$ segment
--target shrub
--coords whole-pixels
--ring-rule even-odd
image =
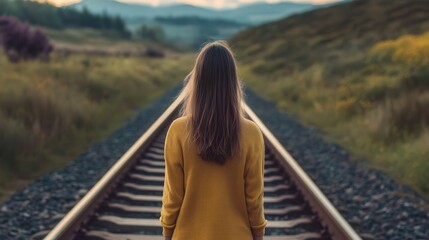
[[[376,139],[391,141],[395,139],[399,140],[407,135],[417,134],[429,125],[429,112],[426,110],[429,109],[429,94],[421,95],[413,93],[408,93],[395,100],[388,99],[377,107],[374,112],[370,113],[369,122],[370,130]]]
[[[165,57],[165,55],[163,51],[151,48],[150,48],[146,50],[145,53],[146,56],[154,58],[161,58]]]
[[[28,24],[20,22],[19,20],[13,17],[9,16],[0,16],[0,42],[8,58],[11,62],[15,62],[19,61],[23,59],[31,59],[40,58],[45,60],[48,59],[50,53],[53,49],[53,47],[50,43],[46,35],[38,28],[31,30]]]
[[[429,63],[428,66],[422,67],[423,68],[414,69],[412,68],[408,76],[402,79],[401,84],[405,89],[407,89],[414,90],[412,89],[422,90],[429,89],[429,68],[428,70]]]
[[[424,34],[415,36],[413,35],[406,35],[399,38],[395,40],[390,40],[386,41],[376,44],[372,51],[373,57],[384,59],[389,59],[395,62],[406,63],[412,65],[416,67],[423,66],[429,64],[429,32]]]

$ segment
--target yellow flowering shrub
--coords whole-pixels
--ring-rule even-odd
[[[402,62],[410,64],[425,65],[429,64],[429,32],[421,35],[406,35],[399,38],[395,40],[390,40],[386,41],[376,44],[371,52],[377,56],[384,56],[389,55],[392,61],[397,62]]]

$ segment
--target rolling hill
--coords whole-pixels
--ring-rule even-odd
[[[384,171],[400,182],[408,184],[425,196],[429,196],[429,163],[426,158],[429,153],[429,63],[429,1],[417,0],[356,0],[350,2],[307,12],[243,31],[232,38],[230,42],[240,61],[240,74],[245,82],[261,94],[292,114],[296,115],[305,123],[318,127],[323,135],[349,149],[356,159],[366,159],[365,163]]]
[[[232,20],[247,24],[258,24],[279,19],[294,14],[310,10],[325,5],[317,5],[286,2],[272,4],[266,3],[247,4],[237,8],[231,9],[216,9],[200,7],[187,4],[183,4],[163,5],[155,7],[149,5],[141,4],[119,2],[114,0],[83,0],[80,2],[67,6],[68,7],[80,9],[86,8],[92,12],[99,13],[106,12],[111,14],[118,15],[128,19],[139,18],[152,19],[156,17],[176,17],[191,16],[212,19],[221,19]]]
[[[240,7],[232,9],[228,9],[221,11],[223,15],[232,20],[234,19],[237,20],[252,24],[257,24],[271,21],[280,19],[289,16],[293,14],[301,13],[313,9],[321,7],[323,5],[316,5],[301,3],[285,2],[273,3],[271,4],[263,2],[256,3],[244,5]]]
[[[325,6],[327,5],[317,5],[287,2],[275,3],[276,4],[262,3],[243,4],[239,7],[231,9],[221,9],[207,8],[186,4],[178,4],[162,5],[155,7],[147,4],[127,3],[114,0],[81,0],[80,2],[65,7],[79,10],[86,9],[92,12],[100,14],[106,13],[112,15],[120,15],[125,21],[127,28],[135,32],[139,30],[142,26],[152,28],[159,29],[165,37],[165,41],[190,49],[198,49],[204,42],[216,39],[227,39],[246,28],[266,22],[276,20],[294,14]]]
[[[339,52],[345,52],[354,53],[363,51],[379,41],[395,38],[404,34],[417,34],[429,30],[429,1],[413,0],[358,0],[347,3],[311,11],[247,30],[233,37],[231,41],[245,61],[251,61],[255,59],[266,59],[273,66],[266,71],[300,68],[308,66],[316,62],[327,62],[339,59]]]

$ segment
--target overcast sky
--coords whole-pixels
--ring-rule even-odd
[[[182,3],[186,3],[201,6],[208,7],[223,8],[236,7],[242,4],[250,3],[255,2],[263,2],[263,1],[272,3],[286,1],[284,0],[119,0],[125,2],[135,2],[144,3],[152,5],[157,6],[161,4]],[[307,2],[319,4],[339,1],[337,0],[289,0],[295,2]],[[64,5],[69,4],[75,2],[79,2],[79,0],[46,0],[57,5]]]

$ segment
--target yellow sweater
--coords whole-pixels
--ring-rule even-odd
[[[160,221],[163,228],[163,236],[172,236],[173,240],[253,240],[252,233],[256,236],[260,236],[264,234],[267,222],[264,217],[263,199],[264,169],[264,145],[262,133],[256,124],[247,119],[243,120],[241,135],[241,153],[226,160],[223,166],[210,161],[204,161],[198,156],[196,145],[185,142],[187,117],[182,117],[173,121],[167,133],[164,152],[165,160],[165,178]]]

